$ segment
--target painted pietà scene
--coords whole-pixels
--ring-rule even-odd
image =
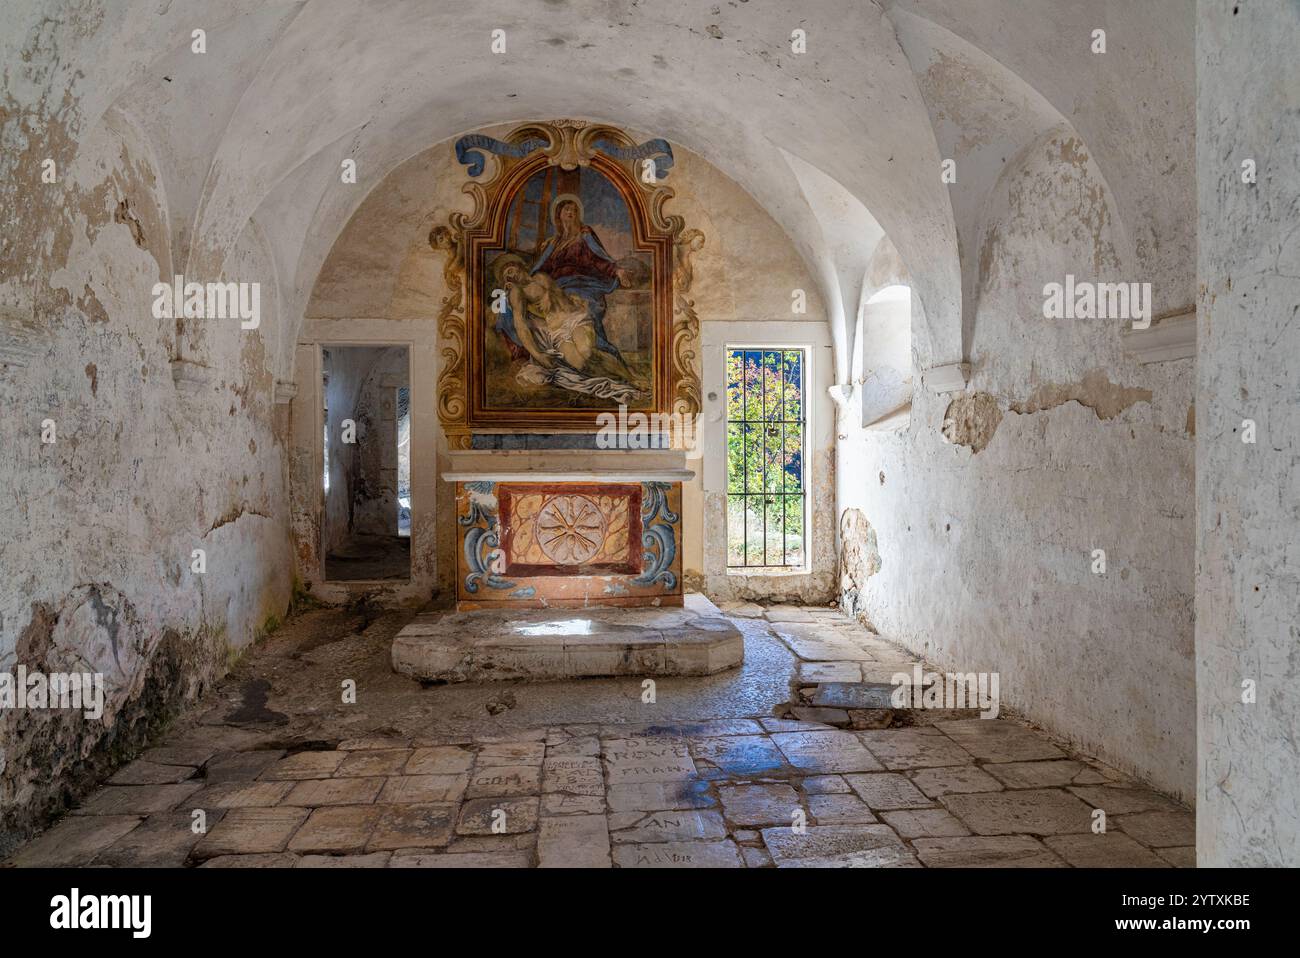
[[[600,412],[696,413],[700,405],[695,350],[699,323],[684,295],[690,284],[689,255],[702,244],[702,235],[662,209],[673,191],[663,183],[672,165],[671,146],[661,139],[636,140],[617,128],[572,121],[523,125],[501,139],[473,133],[456,141],[456,154],[466,171],[465,191],[476,201],[472,214],[454,214],[429,237],[433,245],[447,250],[460,282],[441,317],[444,363],[439,386],[439,411],[453,449],[466,435],[507,431],[561,433],[595,431]]]
[[[609,178],[591,167],[568,171],[548,166],[530,175],[508,201],[504,247],[484,252],[481,293],[493,321],[483,324],[483,366],[486,408],[502,409],[557,409],[644,405],[653,394],[654,332],[652,261],[648,250],[638,250],[627,203]]]

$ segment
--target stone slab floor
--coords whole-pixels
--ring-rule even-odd
[[[908,726],[862,731],[773,717],[774,706],[789,701],[806,681],[873,681],[911,658],[830,610],[736,606],[726,609],[746,635],[746,662],[739,670],[712,677],[658,679],[650,703],[638,678],[422,687],[388,668],[389,644],[409,615],[362,608],[306,611],[246,655],[224,682],[148,749],[7,861],[8,866],[429,867],[1192,866],[1193,818],[1189,810],[1016,722],[913,712]],[[1093,811],[1106,811],[1106,833],[1093,834]],[[343,701],[355,682],[355,702]]]

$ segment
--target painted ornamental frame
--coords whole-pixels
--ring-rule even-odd
[[[649,392],[627,407],[631,412],[677,414],[689,422],[700,412],[699,319],[688,296],[693,276],[690,257],[704,245],[703,232],[687,228],[681,216],[664,214],[664,205],[675,193],[661,183],[672,164],[671,146],[659,138],[637,143],[619,128],[565,119],[551,123],[531,123],[515,128],[502,140],[474,133],[456,140],[455,152],[471,179],[462,188],[475,202],[471,213],[454,212],[428,235],[431,247],[445,255],[443,270],[447,293],[437,317],[441,363],[437,387],[437,413],[451,449],[471,449],[474,433],[595,433],[600,414],[619,411],[617,401],[585,408],[500,408],[489,403],[485,345],[495,319],[489,302],[487,253],[504,249],[510,206],[531,178],[553,166],[568,172],[586,167],[606,178],[626,204],[636,254],[649,260],[651,337]]]

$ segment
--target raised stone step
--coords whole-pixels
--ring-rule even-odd
[[[740,665],[743,660],[743,636],[705,596],[691,595],[681,608],[605,608],[537,610],[486,610],[420,615],[395,636],[392,648],[393,670],[422,680],[454,682],[517,679],[557,679],[585,677],[707,675]]]
[[[847,709],[894,709],[892,698],[895,687],[887,684],[871,683],[828,682],[817,685],[811,704],[816,707]]]

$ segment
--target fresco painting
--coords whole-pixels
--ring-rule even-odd
[[[484,408],[510,410],[639,408],[653,399],[654,325],[651,256],[637,247],[628,205],[614,183],[593,167],[567,171],[548,166],[530,175],[506,202],[503,246],[484,250],[482,271]]]

